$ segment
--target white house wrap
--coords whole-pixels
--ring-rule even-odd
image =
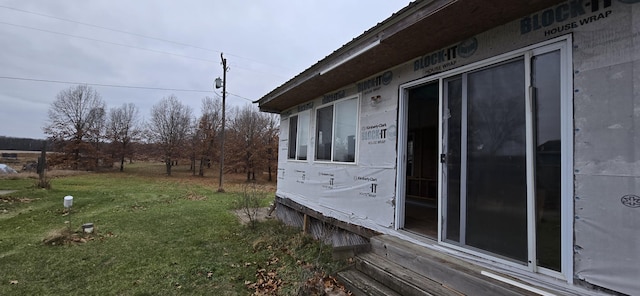
[[[570,286],[635,295],[640,291],[640,74],[640,1],[627,0],[530,1],[529,6],[516,0],[489,4],[482,1],[416,1],[259,100],[262,110],[281,113],[277,197],[348,225],[393,235],[475,256],[497,266],[508,266],[530,276],[562,280]]]

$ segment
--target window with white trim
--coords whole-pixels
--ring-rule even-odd
[[[307,150],[309,138],[309,130],[310,112],[306,111],[297,114],[289,118],[289,136],[288,159],[299,160],[307,160]]]
[[[333,104],[316,109],[316,143],[315,160],[323,161],[344,162],[355,162],[356,141],[356,137],[358,113],[358,97],[354,97],[339,101]]]

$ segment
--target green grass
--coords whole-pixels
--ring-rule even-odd
[[[0,189],[11,189],[19,191],[0,197],[0,295],[247,295],[252,293],[244,284],[256,281],[256,270],[275,270],[284,283],[278,295],[296,294],[300,283],[317,271],[331,273],[344,266],[344,262],[331,261],[331,250],[294,229],[275,221],[261,222],[253,229],[241,225],[230,211],[234,205],[237,193],[215,193],[213,178],[210,186],[198,179],[193,183],[189,177],[164,177],[161,172],[165,168],[161,165],[132,167],[129,173],[94,173],[53,179],[51,191],[33,188],[34,181],[0,179]],[[96,230],[94,234],[84,236],[86,242],[71,242],[54,245],[42,243],[45,238],[66,229],[80,233],[81,224],[93,221]],[[74,197],[71,213],[65,216],[62,199],[67,194]]]

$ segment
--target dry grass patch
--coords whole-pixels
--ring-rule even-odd
[[[87,239],[80,234],[72,231],[68,228],[62,228],[60,229],[56,229],[49,232],[42,241],[45,245],[55,246],[58,245],[66,245],[72,243],[86,243]]]
[[[47,178],[59,178],[80,175],[92,173],[88,171],[66,170],[47,170],[46,173]],[[37,173],[33,172],[19,172],[16,174],[4,174],[0,175],[0,179],[11,180],[32,179],[37,180],[39,177]]]
[[[116,237],[118,236],[112,233],[113,232],[108,232],[104,234],[99,233],[96,229],[91,233],[86,233],[82,231],[72,231],[70,228],[66,227],[65,228],[55,229],[50,231],[45,237],[42,241],[44,245],[52,246],[56,246],[77,244],[81,244],[89,242],[89,241],[98,240],[102,241],[108,238]]]
[[[184,199],[195,201],[199,201],[206,200],[207,198],[206,196],[198,194],[198,193],[191,191],[184,196]]]
[[[29,203],[35,200],[35,199],[30,198],[18,197],[14,197],[8,196],[10,197],[4,197],[0,196],[0,201],[4,203]]]

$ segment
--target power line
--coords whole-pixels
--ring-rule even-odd
[[[96,83],[78,82],[65,81],[55,80],[41,79],[18,77],[4,76],[0,76],[0,79],[13,80],[26,81],[43,82],[47,83],[70,84],[79,85],[77,84],[96,86],[107,87],[120,88],[137,89],[160,90],[186,92],[209,93],[214,92],[217,96],[221,97],[221,94],[213,90],[201,90],[189,89],[167,88],[154,87],[140,86],[127,85],[105,84]],[[253,100],[227,91],[227,94],[252,102]]]
[[[0,21],[0,24],[33,30],[40,31],[48,33],[61,35],[75,38],[88,40],[98,42],[119,46],[127,47],[135,49],[147,51],[156,53],[169,55],[179,57],[213,63],[218,63],[217,61],[200,58],[177,54],[169,52],[140,47],[119,43],[102,40],[88,37],[81,36],[65,33],[32,27],[21,25]],[[248,68],[236,65],[235,67],[260,74],[274,76],[282,78],[282,76],[276,74],[258,71],[253,70]]]
[[[95,83],[79,82],[63,81],[57,80],[39,79],[19,77],[4,76],[0,76],[0,79],[41,82],[49,83],[68,84],[78,84],[96,86],[106,87],[121,88],[136,89],[159,90],[187,92],[210,93],[214,91],[210,90],[201,90],[189,89],[167,88],[154,87],[140,86],[127,85],[105,84]]]
[[[231,93],[227,91],[227,93],[234,96],[248,101],[252,103],[253,103],[253,100],[249,99],[250,98],[243,97],[239,95]]]
[[[70,34],[59,32],[42,29],[21,25],[0,21],[0,24],[18,27],[33,30],[39,31],[71,37],[93,41],[114,45],[132,48],[142,50],[163,54],[165,54],[179,57],[197,60],[213,63],[218,63],[217,61],[187,56],[168,52],[162,51],[146,48],[134,46],[97,39]]]
[[[217,63],[217,61],[199,58],[151,49],[113,42],[87,37],[37,28],[21,25],[0,21],[0,24],[49,33],[98,42],[141,50],[191,59],[213,63]],[[0,8],[3,8],[64,21],[115,32],[136,36],[194,48],[212,52],[221,52],[219,51],[205,48],[188,44],[150,36],[101,26],[72,20],[44,14],[24,10],[0,5]],[[138,89],[161,90],[175,91],[194,92],[209,93],[212,91],[183,89],[164,88],[137,86],[90,83],[63,81],[18,77],[0,76],[0,79],[5,79],[40,82],[68,84],[83,84],[97,86],[123,88]],[[268,75],[281,76],[269,73],[257,71],[237,65],[235,67],[249,71]],[[228,92],[226,93],[253,103],[253,100],[233,93]],[[261,63],[267,65],[266,63],[231,54],[229,55],[234,56],[244,59]]]
[[[10,9],[16,11],[35,15],[54,19],[69,22],[91,27],[97,28],[114,32],[126,34],[149,39],[170,43],[174,44],[198,49],[213,52],[220,53],[220,51],[210,49],[188,44],[179,42],[156,37],[149,36],[137,33],[106,27],[83,22],[73,20],[40,13],[29,11],[11,7],[0,5],[0,8]]]
[[[243,97],[239,95],[231,93],[227,91],[226,93],[230,95],[232,95],[239,98],[246,100],[252,103],[253,103],[253,100],[249,99],[250,98]],[[214,90],[214,92],[217,96],[221,97],[221,94],[220,94]]]
[[[86,26],[100,29],[130,35],[153,40],[160,41],[173,44],[202,50],[217,53],[221,53],[221,51],[202,47],[194,45],[161,38],[146,35],[128,31],[117,29],[107,27],[74,20],[59,17],[26,10],[0,5],[0,8],[3,8],[20,12],[54,19],[67,22],[74,23]],[[261,61],[232,54],[228,54],[228,55],[247,60],[263,64],[272,67],[274,66],[265,63]],[[291,70],[286,68],[279,66],[275,66],[282,69]]]

